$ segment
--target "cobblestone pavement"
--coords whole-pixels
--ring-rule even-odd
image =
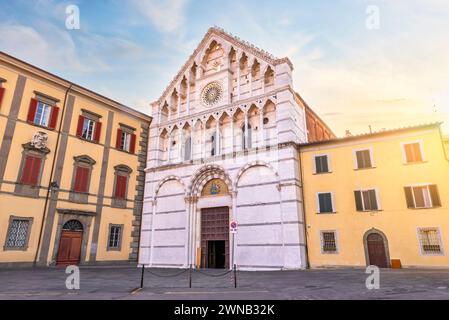
[[[80,267],[80,290],[66,290],[65,283],[67,276],[64,268],[28,269],[0,269],[0,299],[156,299],[207,300],[248,299],[252,300],[263,299],[301,299],[306,300],[319,299],[449,299],[449,270],[419,270],[415,269],[389,270],[380,270],[380,290],[366,290],[365,282],[368,275],[361,269],[336,269],[274,272],[237,272],[238,289],[234,289],[233,273],[220,277],[212,277],[223,273],[223,270],[212,270],[192,271],[192,288],[189,288],[189,271],[174,277],[167,276],[178,274],[183,270],[152,269],[145,272],[144,290],[133,292],[140,284],[141,270],[133,267]]]

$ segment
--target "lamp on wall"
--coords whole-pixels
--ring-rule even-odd
[[[50,187],[51,191],[57,191],[59,190],[59,186],[57,182],[55,181],[54,181],[50,183]]]

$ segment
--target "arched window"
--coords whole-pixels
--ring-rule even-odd
[[[252,129],[250,124],[248,124],[248,132],[247,141],[246,139],[245,130],[245,126],[242,127],[242,150],[249,149],[252,147]]]
[[[83,225],[77,220],[72,220],[68,221],[64,224],[62,229],[68,231],[83,231]]]
[[[191,160],[192,144],[192,140],[190,136],[188,137],[187,137],[185,141],[184,154],[184,160],[187,161]]]

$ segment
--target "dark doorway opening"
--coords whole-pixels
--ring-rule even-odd
[[[229,207],[218,207],[216,208],[201,209],[201,268],[229,268]]]
[[[226,255],[225,250],[225,243],[224,239],[219,241],[208,241],[208,268],[212,268],[223,269],[225,268]]]

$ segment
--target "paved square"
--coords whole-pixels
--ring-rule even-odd
[[[133,267],[80,267],[80,290],[67,290],[65,286],[67,275],[64,268],[0,270],[0,299],[161,299],[204,300],[225,299],[301,299],[305,300],[316,299],[449,299],[449,270],[381,270],[379,290],[366,290],[365,282],[368,275],[361,269],[336,269],[274,272],[238,272],[237,276],[238,288],[234,290],[233,273],[218,277],[224,271],[220,270],[211,270],[193,271],[192,276],[192,289],[189,288],[189,270],[172,278],[168,276],[179,274],[183,270],[146,269],[144,289],[136,293],[130,293],[140,285],[141,270]]]

